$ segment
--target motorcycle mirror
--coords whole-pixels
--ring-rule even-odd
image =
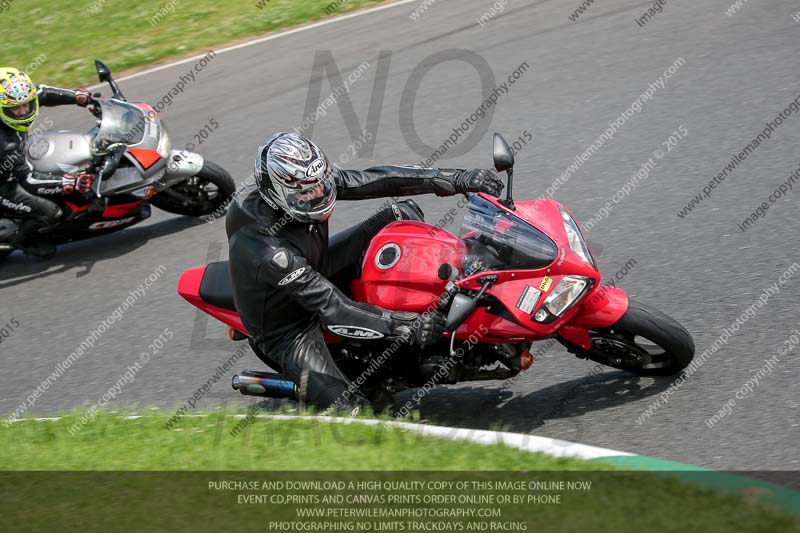
[[[452,333],[472,314],[476,307],[475,301],[467,295],[458,293],[454,296],[446,319],[445,328],[446,331]]]
[[[514,154],[507,142],[502,135],[498,133],[494,133],[493,142],[493,156],[495,168],[498,172],[507,171],[513,168],[514,164]]]
[[[95,59],[95,65],[100,81],[108,83],[112,90],[112,97],[121,100],[126,101],[126,100],[115,80],[112,78],[110,69],[102,61]]]
[[[513,178],[514,155],[512,150],[502,135],[495,131],[493,139],[493,156],[495,168],[498,172],[506,171],[508,177],[506,191],[506,199],[501,201],[505,206],[513,210],[515,209],[512,196]]]
[[[111,73],[109,68],[103,62],[99,60],[95,60],[95,64],[99,79],[102,82],[108,82],[111,77]]]

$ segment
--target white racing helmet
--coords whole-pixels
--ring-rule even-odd
[[[326,221],[333,212],[336,196],[336,187],[333,178],[334,167],[315,143],[293,132],[282,132],[274,135],[258,149],[255,165],[256,184],[263,199],[270,206],[284,211],[296,221],[314,224]]]

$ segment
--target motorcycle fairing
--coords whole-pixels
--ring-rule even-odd
[[[77,241],[118,231],[134,225],[150,217],[152,212],[149,204],[140,202],[137,206],[131,207],[132,200],[130,196],[120,196],[109,200],[108,204],[103,213],[95,213],[90,210],[91,205],[81,206],[70,205],[76,218],[64,221],[49,235],[49,240],[57,244]],[[116,206],[126,205],[126,202],[128,206],[125,213],[121,215],[114,212]],[[106,216],[107,212],[116,216],[110,217]],[[79,211],[72,209],[77,207]]]
[[[210,304],[203,299],[200,294],[203,281],[207,268],[206,266],[201,266],[184,271],[179,279],[178,288],[178,294],[191,304],[207,314],[215,318],[245,335],[249,335],[236,310],[230,310]]]
[[[146,170],[155,165],[162,158],[155,149],[137,148],[129,148],[127,150],[145,170]]]
[[[627,310],[628,306],[628,298],[626,293],[621,289],[605,285],[601,285],[586,296],[579,304],[577,311],[570,321],[559,329],[558,334],[565,339],[587,350],[591,349],[591,343],[588,330],[607,327],[611,326],[620,320]]]

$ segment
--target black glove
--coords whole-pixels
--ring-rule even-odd
[[[445,324],[446,320],[443,314],[436,312],[429,312],[421,314],[415,313],[398,311],[392,313],[391,317],[394,322],[394,334],[407,340],[412,344],[424,349],[438,341],[444,331]]]
[[[465,194],[469,192],[484,192],[494,196],[499,196],[504,188],[504,184],[492,170],[482,169],[472,169],[470,170],[461,170],[457,171],[454,177],[454,183],[457,193]]]

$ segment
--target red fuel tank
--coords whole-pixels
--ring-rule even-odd
[[[425,223],[413,221],[398,221],[388,225],[373,238],[363,260],[361,277],[353,282],[353,294],[356,300],[392,310],[423,312],[436,303],[445,290],[446,280],[439,277],[440,268],[445,264],[462,270],[466,246],[462,240],[445,230]]]

